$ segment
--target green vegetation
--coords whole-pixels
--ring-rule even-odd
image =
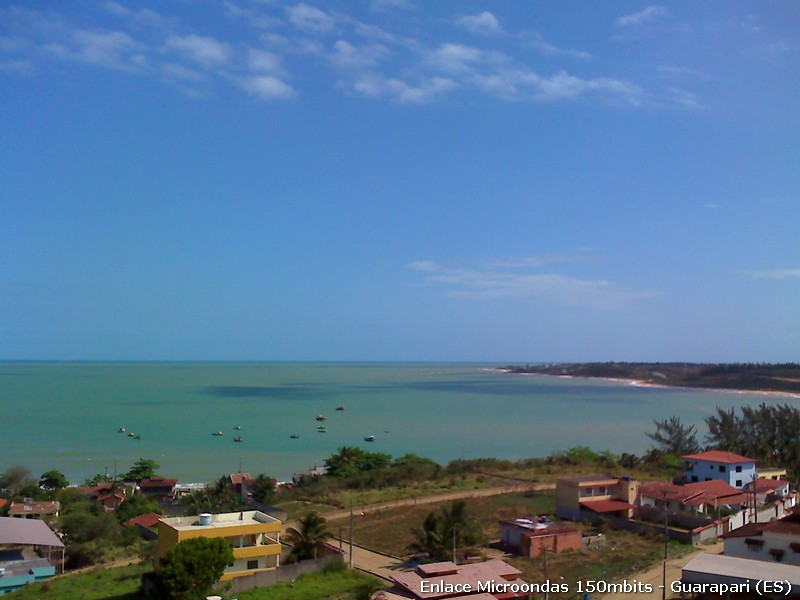
[[[385,582],[360,572],[349,570],[331,570],[326,572],[301,576],[292,583],[288,582],[269,587],[239,593],[235,596],[240,600],[367,600],[372,593],[386,586]]]
[[[445,512],[451,510],[453,502],[452,501],[390,508],[367,513],[354,519],[354,541],[373,549],[395,556],[406,556],[417,551],[408,548],[419,540],[412,531],[424,524],[429,514],[433,512],[438,521]],[[482,540],[490,540],[499,538],[499,520],[515,518],[522,516],[552,514],[555,510],[555,502],[553,493],[513,493],[507,494],[463,499],[464,512],[473,517],[475,525],[479,530]],[[448,535],[439,532],[437,522],[437,533],[445,547],[443,553],[451,552],[452,544],[452,532],[447,540],[443,539]],[[331,524],[334,529],[341,524],[343,536],[347,540],[349,528],[348,521],[343,519]],[[459,544],[463,551],[463,544]]]
[[[517,365],[500,367],[512,373],[533,373],[568,376],[631,379],[662,385],[676,386],[763,391],[800,392],[800,364],[791,363],[777,364],[744,363],[740,364],[646,363],[608,362],[602,363],[527,365],[523,366]]]
[[[145,597],[141,593],[141,577],[144,572],[150,570],[149,565],[137,564],[128,566],[107,569],[99,567],[90,571],[60,576],[28,586],[7,596],[9,600],[139,600]]]
[[[225,538],[193,538],[181,542],[167,552],[161,560],[161,567],[156,576],[157,597],[166,600],[201,600],[207,596],[213,586],[221,577],[226,566],[234,563],[233,552]]]
[[[314,511],[301,518],[298,522],[299,528],[289,527],[285,536],[285,541],[292,546],[291,558],[297,561],[307,559],[316,559],[319,551],[322,549],[325,543],[331,536],[331,534],[326,527],[326,520]]]
[[[143,479],[154,477],[160,467],[154,460],[141,458],[133,465],[130,471],[123,476],[123,479],[130,481],[135,481],[139,482]]]
[[[462,500],[456,500],[448,507],[443,507],[437,512],[430,512],[424,519],[422,528],[412,528],[411,533],[415,540],[407,546],[407,551],[414,554],[423,554],[433,560],[453,560],[453,555],[463,548],[463,556],[468,557],[478,554],[476,547],[485,541],[482,529],[475,518],[469,515],[466,502]]]
[[[660,421],[654,421],[656,428],[655,432],[645,434],[651,439],[657,443],[656,450],[663,454],[671,454],[677,456],[688,454],[692,454],[698,452],[701,448],[696,438],[695,426],[683,425],[678,416],[673,416],[668,420]]]

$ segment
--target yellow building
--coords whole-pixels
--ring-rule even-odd
[[[556,482],[556,513],[561,518],[575,521],[588,520],[594,523],[602,515],[631,519],[639,486],[638,482],[628,477],[614,477],[607,475],[586,475],[580,476],[559,478]]]
[[[263,571],[274,569],[279,566],[281,550],[280,535],[282,522],[260,511],[245,511],[236,513],[210,514],[188,517],[162,518],[158,524],[158,544],[154,568],[159,569],[160,559],[164,557],[168,551],[182,541],[199,537],[210,538],[224,538],[232,548],[235,561],[233,565],[226,568],[220,581],[226,581],[239,577],[250,576]]]

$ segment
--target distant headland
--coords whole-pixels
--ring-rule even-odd
[[[603,362],[605,363],[562,363],[514,365],[499,367],[503,371],[520,374],[541,374],[559,376],[630,380],[654,385],[766,392],[800,393],[800,365],[793,363],[778,364],[752,363],[712,364],[670,363]]]

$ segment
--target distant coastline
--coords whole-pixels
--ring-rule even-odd
[[[509,365],[498,367],[500,371],[512,374],[531,374],[553,376],[565,378],[583,378],[622,382],[649,387],[677,387],[746,393],[760,393],[793,397],[800,397],[800,365],[792,363],[779,364],[745,363],[730,364],[726,363],[708,364],[684,363],[645,363],[607,362],[603,363],[557,363],[534,365]]]

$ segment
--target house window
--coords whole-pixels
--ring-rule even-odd
[[[782,558],[784,553],[784,549],[770,549],[769,552],[775,562],[782,562]]]
[[[742,480],[736,480],[736,487],[741,487],[742,485]]]
[[[726,472],[726,466],[724,465],[719,465],[719,472]]]
[[[713,480],[709,477],[706,477],[705,480],[706,481],[710,481]]]
[[[765,540],[749,538],[745,538],[745,543],[749,550],[753,552],[760,552]]]
[[[259,567],[259,561],[257,560],[248,560],[247,563],[247,569],[250,570],[258,569]]]
[[[737,473],[741,473],[742,471],[742,467],[741,465],[737,465],[736,467],[736,471]]]
[[[699,481],[697,476],[695,475],[694,474],[691,478],[692,483],[693,482],[697,482]]]

